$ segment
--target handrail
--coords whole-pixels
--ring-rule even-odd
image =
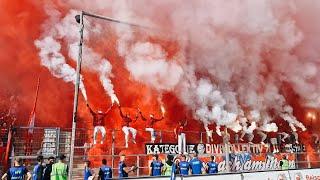
[[[44,129],[49,128],[47,129],[54,128],[56,127],[32,127],[34,128],[26,127],[20,127],[18,128],[25,129]],[[165,132],[174,133],[174,131],[164,130],[154,128],[154,130],[159,132],[162,131],[160,132]],[[196,133],[198,134],[203,133],[207,133],[204,131],[185,131],[183,132],[190,133]],[[107,129],[105,130],[110,132],[115,131],[122,132],[122,129],[114,129],[104,128]],[[77,130],[89,131],[93,131],[95,129],[81,128],[77,128]],[[62,131],[69,130],[71,131],[71,128],[60,128]],[[138,129],[134,128],[138,131],[149,132],[144,129]]]

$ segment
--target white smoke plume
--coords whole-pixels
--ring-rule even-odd
[[[247,0],[220,0],[186,1],[180,0],[172,1],[168,0],[152,1],[141,0],[132,2],[127,0],[107,1],[97,0],[93,1],[85,0],[80,4],[75,0],[68,0],[70,6],[80,9],[85,7],[95,13],[101,12],[121,20],[155,26],[159,33],[146,30],[141,33],[136,33],[139,29],[126,26],[114,25],[114,29],[117,34],[117,46],[118,54],[124,58],[126,67],[134,79],[147,85],[160,92],[166,91],[173,92],[188,108],[194,112],[194,117],[202,121],[219,125],[224,125],[235,130],[241,129],[239,125],[245,130],[249,132],[254,130],[255,126],[267,131],[274,131],[278,128],[271,122],[275,118],[280,117],[289,123],[292,130],[305,129],[303,125],[293,114],[293,110],[288,103],[287,96],[282,92],[282,88],[288,86],[299,96],[300,103],[305,106],[320,107],[320,73],[319,69],[320,57],[320,39],[318,35],[320,31],[320,23],[315,23],[320,14],[320,1],[307,0],[303,1],[289,0],[285,1],[271,0],[261,0],[257,1]],[[176,56],[168,56],[168,50],[155,41],[150,41],[150,36],[171,41],[177,43],[180,49]],[[246,112],[241,116],[241,110]],[[272,116],[267,114],[272,111]]]
[[[177,85],[180,80],[183,73],[183,69],[176,63],[166,58],[166,53],[159,45],[148,42],[137,42],[127,51],[125,56],[127,69],[130,71],[135,80],[145,83],[159,91],[167,90],[168,91],[172,90]]]
[[[60,18],[60,14],[52,7],[50,6],[45,9],[50,18],[46,24],[44,25],[46,28],[42,36],[50,38],[57,43],[54,44],[61,49],[61,40],[65,41],[69,46],[68,50],[69,50],[68,54],[71,59],[76,61],[78,57],[79,46],[78,48],[79,40],[79,26],[75,20],[74,16],[80,13],[72,9],[66,16]],[[105,90],[107,95],[111,98],[111,102],[119,104],[119,101],[113,89],[113,85],[110,79],[112,75],[111,70],[112,70],[112,66],[109,61],[104,58],[99,54],[85,44],[83,44],[83,59],[82,63],[84,68],[98,73],[100,81],[103,86]],[[90,34],[97,34],[101,33],[101,26],[94,24],[87,23],[88,28],[84,30],[84,40],[87,41],[89,40]],[[58,57],[63,58],[64,62],[64,67],[67,67],[69,71],[75,70],[69,65],[65,63],[64,57],[60,52]],[[83,93],[87,102],[87,96],[85,93],[83,82],[81,81],[80,87]],[[46,50],[48,51],[52,47],[48,46]],[[43,64],[51,70],[53,68],[47,66]],[[48,60],[42,58],[42,61]],[[42,52],[42,48],[38,46]],[[62,78],[67,82],[66,78]],[[73,81],[72,77],[69,81]],[[52,73],[56,73],[56,71]],[[63,76],[67,76],[66,74]]]
[[[75,83],[76,78],[76,74],[75,69],[66,63],[64,56],[60,53],[61,47],[60,43],[56,41],[56,40],[49,36],[48,36],[43,39],[39,40],[36,40],[35,43],[36,47],[40,49],[39,55],[41,60],[41,64],[49,69],[50,71],[53,75],[54,76],[58,78],[62,78],[65,82],[71,82]],[[87,97],[83,82],[82,83],[82,79],[80,82],[80,89],[82,93],[85,100],[87,101]]]

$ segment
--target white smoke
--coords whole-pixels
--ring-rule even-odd
[[[50,71],[53,75],[54,76],[58,78],[62,78],[65,82],[71,82],[75,83],[76,78],[76,74],[75,69],[66,63],[64,56],[60,53],[61,49],[61,47],[60,43],[56,41],[56,40],[49,36],[48,36],[43,39],[39,40],[36,40],[35,43],[36,47],[40,49],[39,55],[41,60],[41,64],[49,69]],[[85,88],[84,87],[83,81],[81,80],[79,86],[85,100],[87,101],[87,97]]]
[[[297,118],[292,115],[293,109],[291,106],[288,105],[283,107],[283,111],[280,115],[284,120],[288,122],[290,127],[292,130],[293,131],[297,131],[295,127],[295,126],[301,128],[304,132],[306,129],[306,128],[302,123],[297,120]]]
[[[283,91],[283,87],[289,86],[301,99],[301,104],[314,107],[320,107],[320,73],[318,65],[320,61],[320,39],[318,35],[320,31],[320,25],[309,20],[319,18],[320,2],[309,0],[302,1],[290,0],[285,1],[269,0],[254,1],[250,0],[220,0],[210,1],[210,0],[186,2],[181,0],[172,1],[168,0],[155,1],[151,2],[143,0],[133,2],[125,0],[109,1],[95,0],[94,2],[85,0],[80,4],[74,0],[68,1],[71,6],[81,9],[85,7],[94,12],[104,12],[118,19],[132,22],[158,26],[157,29],[165,31],[160,33],[144,31],[141,33],[140,29],[118,25],[113,26],[117,35],[117,46],[118,54],[124,58],[126,67],[135,80],[143,83],[160,92],[165,91],[173,92],[188,108],[194,112],[194,117],[208,123],[214,123],[238,130],[242,126],[244,130],[250,132],[256,126],[265,131],[277,131],[277,126],[271,122],[275,118],[280,117],[289,123],[292,130],[299,128],[306,130],[302,123],[296,119]],[[151,40],[150,36],[174,42],[180,48],[175,56],[168,56],[170,48],[166,48],[160,43]],[[268,113],[272,112],[272,119]],[[247,111],[242,113],[242,109]]]
[[[100,54],[96,52],[86,44],[84,42],[83,47],[83,66],[85,69],[93,71],[98,73],[100,81],[103,86],[105,90],[107,95],[111,98],[111,102],[119,104],[119,101],[114,91],[114,87],[110,78],[112,75],[112,65],[107,59],[103,58]],[[60,32],[69,31],[67,36],[64,32],[59,34],[66,40],[69,45],[69,56],[75,61],[78,55],[78,50],[77,46],[79,39],[79,34],[78,32],[79,28],[77,22],[76,24],[74,17],[80,13],[74,10],[70,10],[70,12],[62,19],[60,23],[55,26],[62,31]],[[84,41],[88,41],[91,35],[99,35],[102,31],[102,27],[97,24],[92,23],[88,22],[90,23],[85,23],[86,28],[84,30]]]
[[[269,123],[271,124],[268,123],[263,125],[259,128],[263,131],[268,132],[277,132],[278,130],[278,128],[276,124],[274,123]]]
[[[62,39],[64,41],[69,45],[68,52],[69,57],[76,61],[78,57],[78,53],[79,49],[78,45],[80,36],[79,35],[79,26],[75,20],[74,16],[80,13],[72,9],[66,16],[60,18],[60,14],[56,11],[54,7],[46,7],[46,11],[50,18],[48,20],[45,24],[46,29],[42,35],[46,38],[48,37],[55,41],[57,46],[61,49],[60,43]],[[104,58],[87,45],[83,43],[83,51],[82,55],[83,59],[82,63],[84,68],[98,73],[100,81],[105,89],[106,93],[111,99],[112,103],[117,102],[119,105],[119,101],[113,89],[113,85],[110,79],[112,75],[111,70],[112,70],[112,66],[108,60]],[[95,24],[89,23],[85,25],[88,25],[87,29],[84,29],[84,40],[88,42],[90,35],[94,34],[98,34],[102,32],[102,27]],[[63,58],[64,62],[64,66],[70,71],[75,70],[65,62],[64,57],[60,52],[58,57]],[[83,82],[82,81],[80,86],[86,100],[87,102],[87,96],[85,93]],[[45,66],[51,71],[52,67]],[[43,62],[47,59],[42,59]],[[47,48],[46,50],[51,50]],[[68,82],[63,78],[67,83]]]
[[[166,58],[166,54],[164,50],[158,45],[147,42],[143,43],[139,42],[133,45],[125,54],[127,68],[131,73],[135,80],[145,83],[159,91],[167,90],[168,91],[172,90],[179,82],[183,73],[183,69],[175,62]]]

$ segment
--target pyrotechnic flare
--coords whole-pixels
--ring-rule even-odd
[[[163,116],[165,115],[166,111],[163,105],[161,105],[160,108],[161,108],[161,112]]]
[[[164,116],[166,112],[166,108],[165,110],[164,104],[162,100],[162,95],[160,92],[160,94],[157,99],[157,100],[160,105],[160,109],[163,116]]]
[[[138,113],[136,116],[134,120],[131,118],[129,113],[127,113],[124,115],[121,109],[121,107],[122,106],[118,105],[121,118],[122,118],[122,131],[124,132],[125,136],[125,147],[128,148],[129,134],[131,132],[133,140],[132,138],[132,141],[135,145],[136,143],[136,138],[137,130],[135,128],[131,127],[130,128],[130,123],[135,122],[138,118]]]
[[[163,114],[165,113],[162,113],[162,117],[158,118],[156,118],[155,119],[154,114],[150,114],[148,119],[143,116],[143,115],[139,108],[138,111],[142,120],[146,122],[145,126],[145,130],[149,132],[150,132],[151,139],[151,143],[154,143],[156,139],[156,133],[154,129],[154,127],[155,123],[160,121],[164,119],[164,115]]]
[[[116,95],[112,95],[111,98],[111,100],[112,104],[117,103],[115,104],[120,105],[120,103]]]
[[[59,39],[63,39],[69,46],[69,50],[68,54],[75,62],[78,58],[78,54],[79,50],[78,45],[79,41],[78,28],[79,30],[78,24],[74,20],[74,16],[78,13],[72,9],[63,19],[55,14],[49,14],[51,19],[48,20],[52,26],[50,26],[45,30],[43,35],[45,38],[41,40],[36,40],[35,43],[37,47],[41,50],[39,54],[42,64],[48,68],[52,73],[55,77],[62,78],[67,82],[74,82],[75,78],[75,70],[71,66],[66,63],[65,58],[60,52],[61,46]],[[117,98],[113,89],[113,85],[110,79],[111,74],[112,66],[108,60],[104,58],[99,54],[94,51],[94,50],[84,43],[83,46],[83,62],[82,64],[84,68],[97,72],[99,74],[99,78],[107,94],[111,99],[112,103],[115,102],[119,104],[118,98]],[[84,39],[86,43],[89,39],[89,35],[101,32],[101,27],[95,25],[91,23],[87,23],[88,28],[93,28],[89,32],[85,30],[84,33]],[[87,97],[83,82],[81,79],[80,85],[80,89],[83,95],[85,100],[87,101]],[[53,10],[51,6],[48,11]],[[53,57],[46,57],[48,55]],[[45,41],[42,43],[40,42]]]
[[[108,60],[102,59],[100,63],[96,64],[96,65],[100,67],[98,68],[99,76],[101,82],[107,94],[111,99],[112,104],[116,103],[117,104],[119,105],[120,103],[113,89],[113,85],[110,79],[111,69],[112,69],[111,65]]]

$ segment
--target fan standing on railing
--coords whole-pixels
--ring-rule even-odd
[[[178,139],[178,150],[179,154],[183,154],[186,153],[186,136],[184,132],[184,129],[187,124],[187,119],[184,119],[179,121],[179,125],[174,129],[175,137],[176,138]]]
[[[96,144],[97,142],[97,140],[96,140],[98,132],[101,132],[102,138],[101,142],[99,143],[103,144],[103,142],[105,139],[106,135],[106,131],[104,125],[104,120],[106,116],[111,109],[113,105],[113,104],[109,107],[107,111],[104,112],[100,110],[96,111],[98,112],[93,111],[91,107],[90,107],[88,103],[87,102],[87,107],[88,107],[93,118],[94,131],[93,136],[93,144]]]
[[[118,105],[120,113],[120,115],[123,121],[122,124],[122,131],[124,132],[125,136],[125,147],[128,148],[129,134],[131,132],[133,140],[132,138],[132,141],[135,145],[136,143],[135,138],[136,140],[137,130],[135,128],[131,127],[130,128],[130,123],[133,122],[135,122],[138,118],[138,114],[136,114],[136,116],[134,120],[131,118],[129,113],[127,113],[124,115],[121,109],[121,107],[122,106]]]
[[[154,143],[156,139],[156,133],[154,129],[154,125],[155,123],[164,119],[164,111],[162,111],[162,117],[160,118],[156,118],[155,119],[154,114],[150,114],[149,118],[148,119],[144,117],[142,113],[138,107],[138,111],[140,115],[142,120],[146,122],[145,130],[149,132],[150,132],[151,138],[151,143]]]

